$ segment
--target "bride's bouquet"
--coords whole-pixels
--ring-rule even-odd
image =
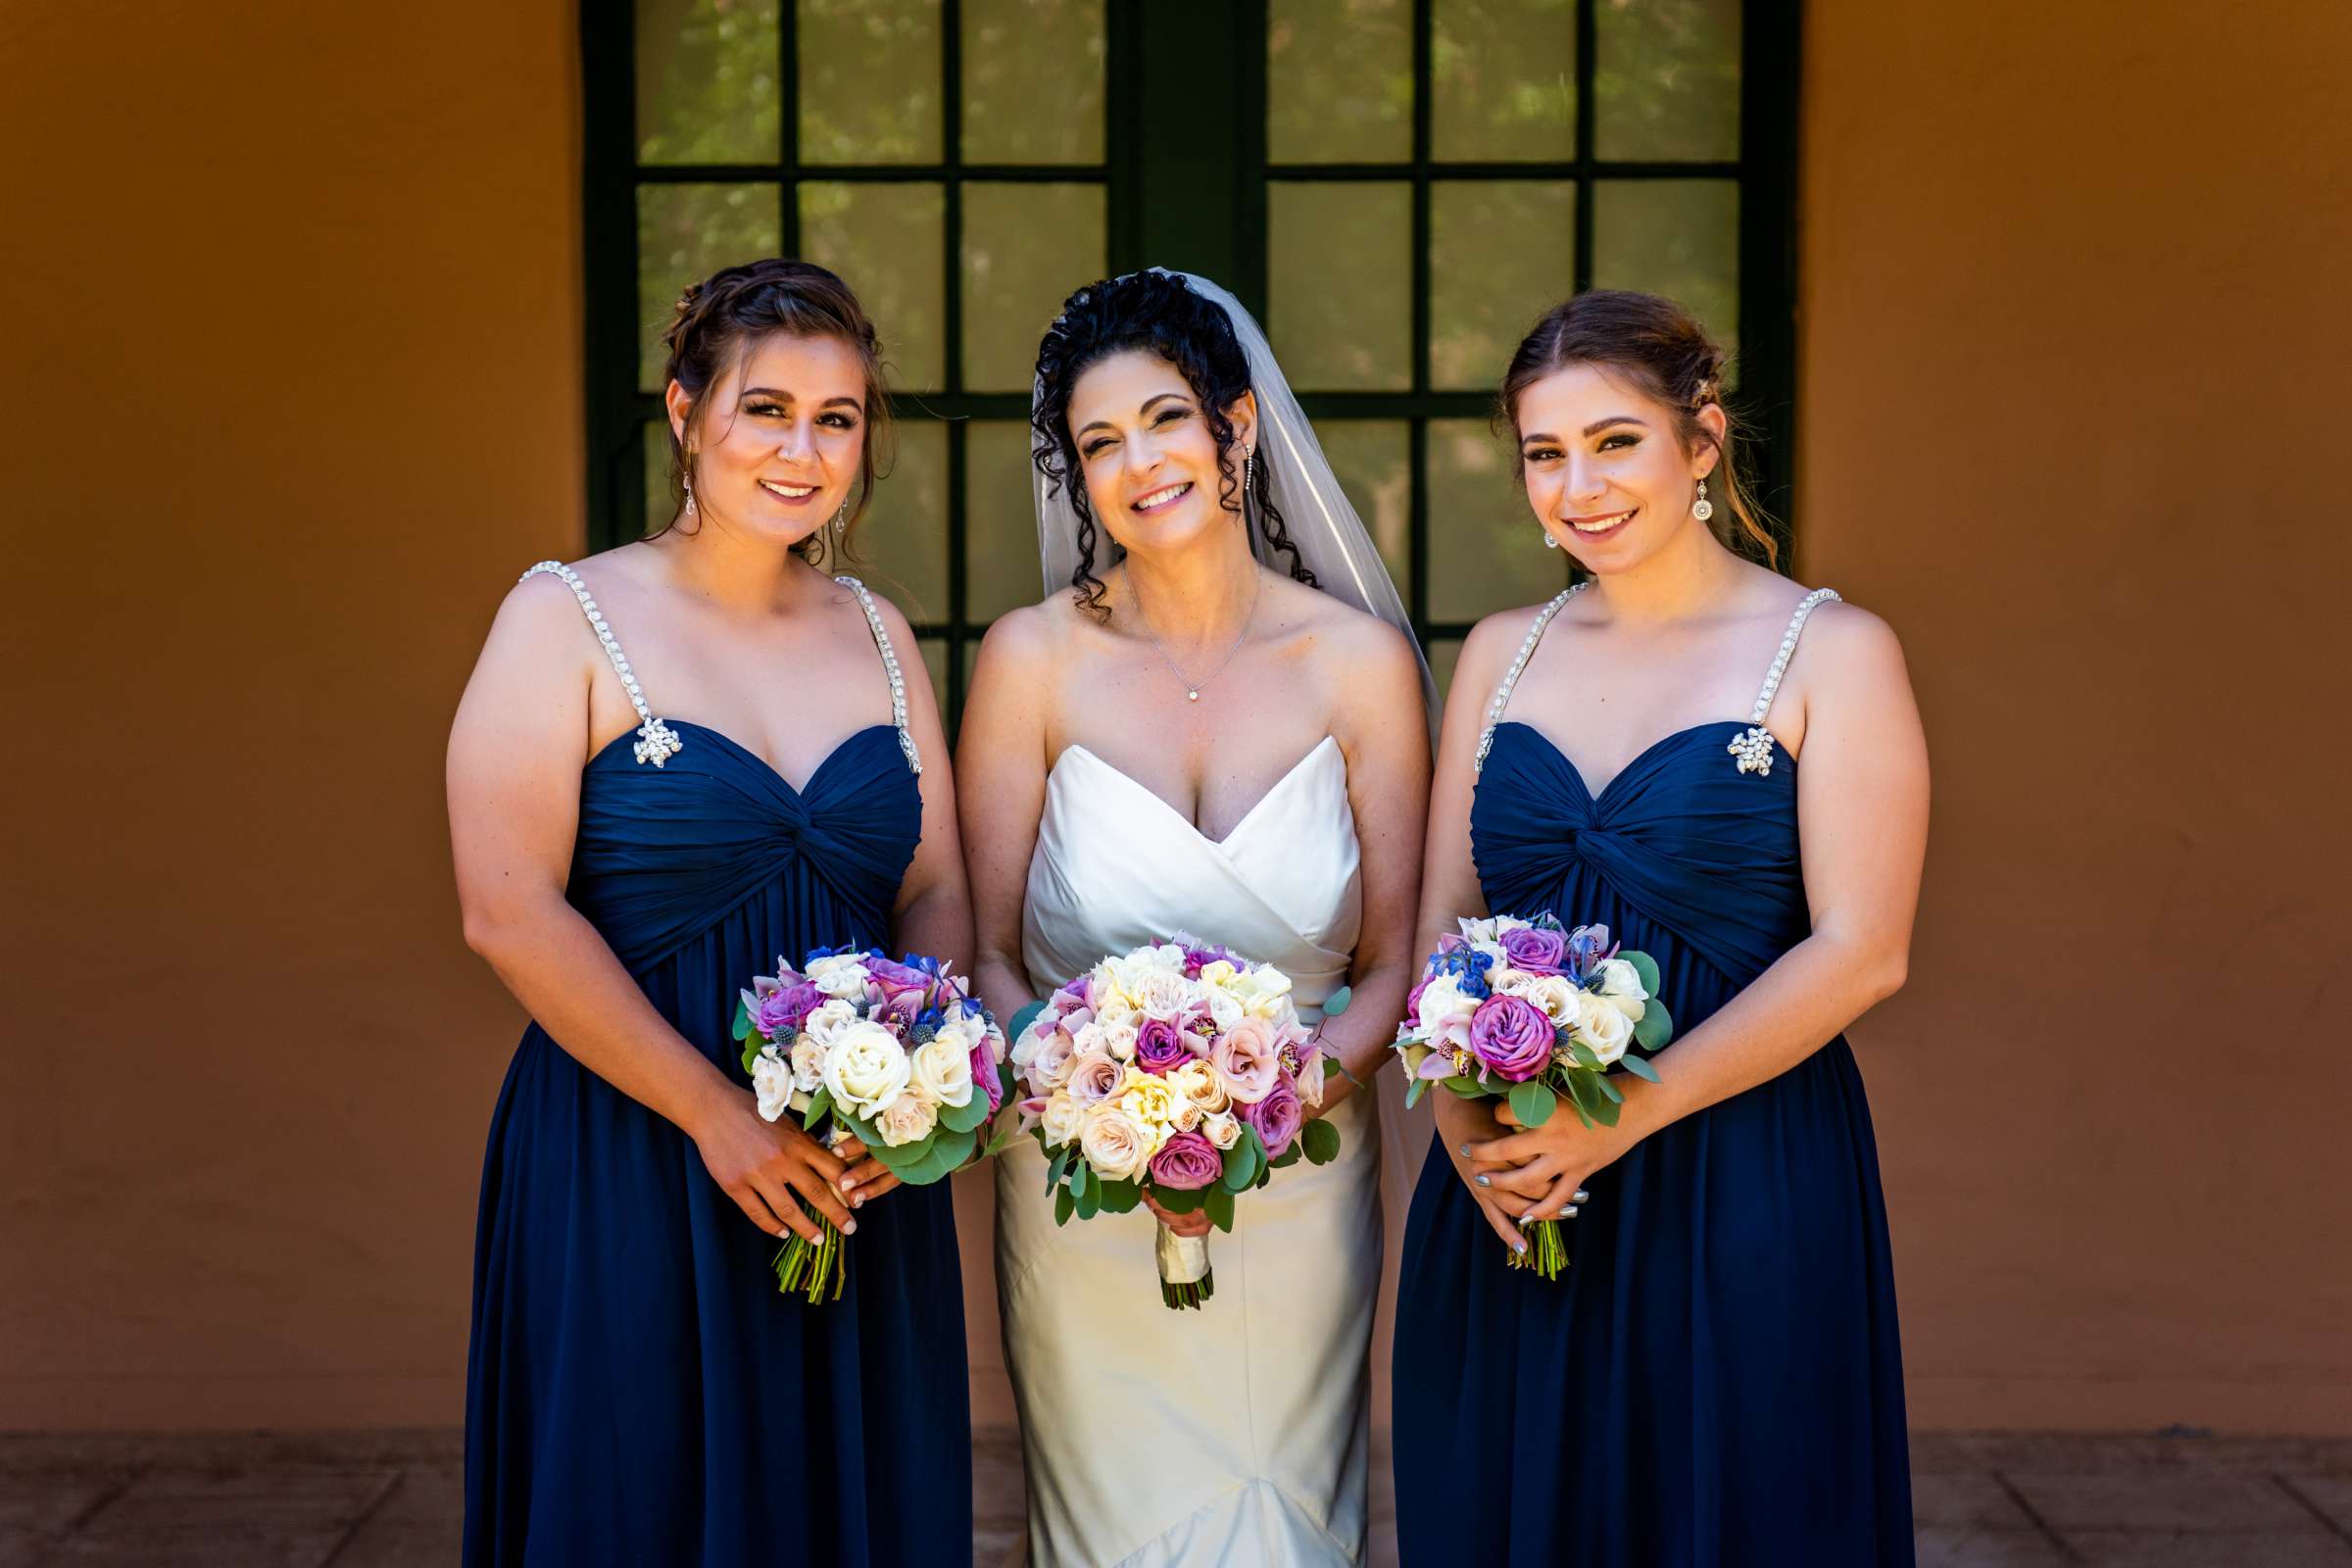
[[[1444,937],[1412,993],[1395,1045],[1406,1064],[1408,1106],[1435,1083],[1463,1098],[1507,1098],[1515,1119],[1530,1129],[1545,1122],[1565,1099],[1587,1126],[1616,1124],[1623,1096],[1610,1078],[1616,1069],[1657,1082],[1646,1055],[1666,1046],[1672,1034],[1671,1014],[1657,999],[1659,971],[1649,956],[1613,945],[1605,925],[1567,927],[1544,912],[1528,920],[1507,916],[1458,921],[1460,935]],[[1553,1280],[1568,1261],[1556,1219],[1530,1226],[1530,1250],[1513,1254],[1511,1262]]]
[[[911,956],[895,962],[878,951],[846,947],[813,951],[798,971],[780,957],[777,976],[759,976],[741,995],[733,1028],[763,1117],[772,1122],[796,1112],[806,1130],[829,1146],[851,1134],[906,1185],[936,1183],[971,1158],[979,1130],[1002,1103],[1010,1082],[1004,1034],[940,959]],[[774,1260],[780,1289],[814,1302],[839,1296],[844,1282],[843,1238],[822,1213],[810,1212],[821,1233],[814,1245],[797,1235],[788,1238]]]
[[[1016,1017],[1010,1060],[1019,1079],[1018,1131],[1035,1131],[1047,1154],[1056,1222],[1135,1209],[1147,1190],[1161,1206],[1178,1214],[1203,1210],[1216,1228],[1231,1231],[1237,1198],[1302,1156],[1320,1165],[1338,1154],[1340,1136],[1327,1121],[1306,1121],[1304,1105],[1321,1103],[1326,1065],[1319,1042],[1298,1017],[1287,974],[1180,936],[1105,958]],[[1161,1225],[1155,1250],[1167,1306],[1196,1308],[1214,1292],[1205,1238],[1179,1238]],[[1345,989],[1325,1005],[1327,1016],[1346,1004]]]

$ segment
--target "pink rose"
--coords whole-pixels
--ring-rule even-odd
[[[1281,1075],[1278,1036],[1271,1021],[1245,1015],[1212,1046],[1207,1059],[1233,1101],[1251,1102],[1264,1099]]]
[[[1174,1190],[1192,1191],[1206,1187],[1222,1175],[1222,1158],[1215,1147],[1199,1131],[1173,1133],[1150,1163],[1149,1174],[1153,1185]]]
[[[1078,1055],[1071,1062],[1064,1086],[1080,1105],[1092,1105],[1109,1100],[1118,1093],[1125,1081],[1126,1068],[1104,1052],[1097,1051]]]
[[[828,999],[816,987],[804,981],[771,992],[760,999],[754,1016],[754,1024],[763,1036],[779,1043],[789,1042],[800,1030],[808,1013]]]
[[[1562,973],[1566,965],[1567,938],[1565,934],[1533,926],[1523,926],[1503,933],[1499,939],[1512,966],[1524,972],[1539,975],[1553,975]]]
[[[1516,996],[1494,996],[1480,1004],[1469,1025],[1469,1048],[1473,1055],[1500,1077],[1517,1083],[1537,1076],[1549,1063],[1556,1037],[1555,1027],[1542,1009]]]
[[[1175,1022],[1153,1018],[1147,1020],[1138,1027],[1135,1064],[1145,1072],[1162,1075],[1194,1057],[1185,1036]]]
[[[1279,1157],[1290,1146],[1302,1127],[1303,1113],[1298,1094],[1287,1077],[1278,1075],[1271,1089],[1260,1101],[1239,1104],[1235,1112],[1257,1131],[1269,1157]]]

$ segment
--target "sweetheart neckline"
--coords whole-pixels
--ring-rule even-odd
[[[1593,791],[1578,763],[1546,733],[1524,720],[1506,719],[1495,724],[1496,734],[1507,727],[1526,731],[1552,753],[1575,779],[1589,801],[1596,806],[1642,763],[1672,743],[1710,729],[1731,729],[1742,731],[1752,726],[1745,720],[1727,718],[1697,722],[1671,732],[1646,745],[1616,771],[1599,791]],[[1793,774],[1798,758],[1782,747],[1777,750],[1777,762]]]
[[[752,762],[797,800],[804,800],[824,772],[853,743],[875,731],[895,731],[895,725],[880,721],[844,735],[819,760],[805,781],[795,786],[769,760],[719,729],[693,720],[669,718],[662,721],[674,730],[691,730],[714,739]],[[632,728],[615,736],[589,759],[582,771],[590,769],[637,736],[639,730]]]
[[[1212,838],[1165,799],[1081,743],[1067,745],[1049,769],[1049,782],[1059,773],[1062,761],[1074,753],[1079,753],[1152,802],[1200,842],[1224,851],[1260,810],[1327,747],[1338,748],[1336,735],[1325,735],[1271,784],[1221,838]]]

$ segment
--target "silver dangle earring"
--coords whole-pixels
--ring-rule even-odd
[[[1702,477],[1696,483],[1696,498],[1691,509],[1692,516],[1703,523],[1711,519],[1715,510],[1712,502],[1708,498],[1706,480]]]
[[[1241,512],[1246,524],[1248,520],[1250,498],[1253,483],[1254,464],[1253,451],[1245,451],[1245,471]]]
[[[846,516],[850,503],[850,497],[846,494],[833,521],[834,542],[836,549],[840,548],[846,534]]]
[[[681,481],[684,494],[682,512],[683,516],[690,518],[695,516],[697,510],[692,485],[691,466],[681,465]]]

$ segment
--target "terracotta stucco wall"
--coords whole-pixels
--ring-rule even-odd
[[[23,698],[8,789],[1,963],[10,1072],[0,1102],[0,1427],[333,1426],[457,1418],[479,1144],[517,1015],[457,937],[438,784],[446,716],[496,597],[521,564],[579,544],[577,93],[571,6],[416,4],[396,18],[261,3],[139,6],[105,0],[0,23],[0,145],[11,149],[0,290],[10,321],[6,652]],[[1914,1411],[1923,1423],[2352,1429],[2346,1205],[2347,832],[2333,807],[2352,691],[2325,634],[2349,586],[2330,465],[2352,319],[2341,299],[2352,29],[2337,7],[2158,5],[1927,7],[1817,0],[1807,21],[1801,570],[1888,614],[1907,639],[1937,753],[1936,835],[1912,987],[1859,1029],[1894,1216]],[[963,1192],[979,1414],[1004,1414],[978,1192]],[[1996,1080],[1984,1057],[2005,1039],[2039,1054],[2032,1070]]]
[[[2334,456],[2343,450],[2341,380],[2352,352],[2343,171],[2352,165],[2352,9],[2327,5],[1906,4],[1823,0],[1809,14],[1802,183],[1801,571],[1885,613],[1904,636],[1933,739],[1938,799],[1912,984],[1859,1030],[1894,1221],[1912,1413],[1921,1424],[2352,1429],[2352,1162],[2342,1121],[2352,1095],[2352,921],[2343,771],[2352,755],[2342,612],[2352,581]]]

